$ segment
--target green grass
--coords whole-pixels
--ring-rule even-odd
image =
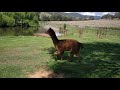
[[[58,37],[60,39],[68,38],[75,39],[83,43],[84,43],[84,49],[81,50],[81,58],[79,61],[77,57],[73,57],[73,62],[69,62],[68,63],[67,58],[69,58],[69,53],[66,52],[64,55],[65,55],[65,60],[57,60],[56,62],[56,58],[53,55],[53,54],[55,50],[54,46],[50,38],[43,37],[27,36],[6,36],[0,37],[0,78],[28,78],[27,74],[30,73],[34,72],[45,66],[49,69],[53,70],[54,72],[59,74],[64,73],[64,77],[69,78],[120,78],[120,37],[119,33],[115,32],[117,33],[113,35],[110,34],[105,38],[100,39],[96,37],[95,32],[91,32],[90,30],[86,31],[84,31],[84,34],[80,38],[77,32],[75,27],[69,26],[67,24],[67,29],[69,29],[69,32],[68,36]]]
[[[25,37],[19,36],[21,37],[0,37],[0,68],[3,68],[1,69],[0,70],[0,77],[15,77],[13,76],[17,77],[26,76],[22,74],[26,74],[25,73],[30,71],[31,72],[35,70],[41,66],[45,65],[46,63],[50,58],[50,57],[47,52],[43,51],[44,48],[49,48],[49,46],[53,46],[52,45],[49,39],[48,38],[38,37],[27,36]],[[19,71],[20,74],[15,74]],[[4,73],[4,72],[9,72],[5,74]],[[17,68],[19,70],[16,72]],[[16,68],[16,69],[12,69],[12,68]],[[12,72],[14,74],[11,74]],[[9,73],[10,71],[11,73]]]

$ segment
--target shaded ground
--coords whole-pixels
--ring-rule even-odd
[[[82,57],[79,61],[76,56],[75,58],[74,56],[73,62],[69,62],[66,60],[69,56],[69,54],[67,52],[63,55],[65,55],[65,60],[63,60],[57,59],[58,60],[56,61],[51,61],[49,64],[49,66],[54,72],[59,74],[64,73],[64,77],[79,78],[105,78],[120,77],[120,48],[120,44],[116,43],[108,43],[100,42],[96,42],[94,43],[90,43],[84,44],[84,48],[85,49],[81,50],[81,57]],[[56,60],[55,56],[54,58],[53,52],[56,50],[52,47],[48,49],[49,54],[51,54],[51,58],[55,60]]]

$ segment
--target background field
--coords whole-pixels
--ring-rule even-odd
[[[52,24],[56,25],[63,24],[65,23],[71,25],[75,25],[76,27],[76,25],[80,27],[86,27],[84,26],[93,27],[116,27],[120,28],[120,20],[106,20],[102,19],[104,20],[100,19],[102,20],[95,20],[81,21],[50,21],[50,24],[54,25]]]

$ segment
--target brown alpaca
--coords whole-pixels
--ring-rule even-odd
[[[45,33],[48,34],[49,34],[52,40],[54,45],[57,50],[54,54],[55,56],[59,56],[60,55],[62,60],[64,52],[65,51],[70,51],[70,60],[73,58],[74,54],[78,56],[80,59],[80,51],[79,53],[80,48],[83,48],[83,44],[77,41],[72,39],[68,39],[58,40],[58,38],[57,38],[55,33],[53,29],[49,28],[47,32]]]

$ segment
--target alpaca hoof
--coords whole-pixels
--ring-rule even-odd
[[[57,61],[57,59],[54,60]]]
[[[71,62],[74,61],[70,59],[67,61]]]

